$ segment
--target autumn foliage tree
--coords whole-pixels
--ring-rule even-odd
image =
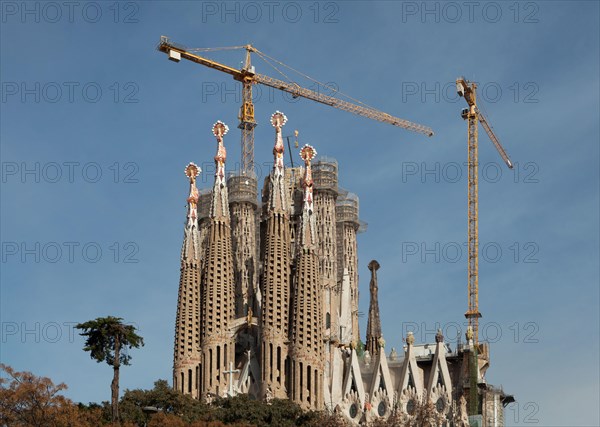
[[[96,427],[103,424],[100,408],[90,408],[83,411],[70,400],[60,393],[68,388],[64,383],[55,385],[50,378],[36,376],[29,372],[18,372],[6,365],[0,363],[0,369],[3,373],[4,378],[0,378],[0,425],[11,427]]]

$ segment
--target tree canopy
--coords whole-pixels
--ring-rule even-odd
[[[83,331],[80,335],[85,336],[86,340],[84,350],[90,352],[90,357],[94,359],[98,362],[104,361],[111,366],[115,366],[115,348],[118,352],[118,364],[130,365],[131,356],[126,352],[120,352],[120,348],[129,348],[133,347],[138,348],[144,345],[143,338],[136,334],[136,329],[133,325],[129,325],[122,323],[123,318],[118,317],[109,316],[100,318],[77,324],[76,328]]]

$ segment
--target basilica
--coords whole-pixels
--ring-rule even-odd
[[[377,272],[381,265],[375,260],[368,261],[370,301],[367,328],[364,338],[359,329],[358,314],[359,288],[357,235],[367,227],[359,218],[359,197],[338,185],[338,164],[333,158],[317,157],[316,148],[305,144],[299,151],[302,167],[285,167],[282,130],[288,118],[278,110],[269,119],[274,129],[273,164],[269,176],[265,178],[259,199],[257,178],[249,173],[227,174],[225,138],[229,127],[219,121],[211,129],[216,139],[215,174],[212,188],[199,191],[195,184],[201,169],[192,162],[185,168],[189,189],[181,259],[174,348],[173,387],[183,393],[208,402],[216,396],[247,394],[256,399],[290,399],[306,410],[325,410],[338,413],[352,425],[366,425],[373,420],[394,416],[410,421],[425,406],[439,425],[470,426],[504,426],[504,407],[515,399],[487,382],[485,376],[489,363],[489,345],[473,340],[472,330],[467,331],[465,342],[451,349],[439,330],[433,343],[416,343],[413,335],[408,332],[403,349],[386,349],[379,312]]]

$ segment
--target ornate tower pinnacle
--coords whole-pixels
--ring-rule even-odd
[[[323,393],[324,387],[324,353],[323,336],[321,278],[319,271],[319,259],[317,253],[315,217],[313,203],[313,183],[311,165],[311,161],[316,155],[316,151],[311,145],[306,145],[300,150],[300,155],[305,163],[305,172],[303,181],[304,193],[304,199],[300,229],[299,249],[297,253],[297,257],[292,304],[292,317],[290,326],[291,334],[291,399],[306,409],[322,410],[324,403]]]
[[[232,245],[228,199],[225,172],[226,151],[223,142],[223,136],[227,133],[228,127],[218,120],[213,127],[213,134],[217,137],[218,147],[215,159],[216,170],[209,219],[209,227],[206,246],[206,256],[201,283],[202,294],[201,303],[201,346],[202,352],[200,386],[201,396],[206,399],[211,395],[219,395],[230,386],[224,371],[229,367],[229,362],[234,360],[234,344],[230,331],[231,322],[234,318],[235,303],[234,298],[234,279]]]
[[[187,260],[197,262],[200,260],[200,240],[198,230],[198,214],[197,207],[199,198],[199,194],[196,185],[196,178],[202,170],[195,164],[191,161],[186,167],[184,171],[190,182],[190,186],[189,195],[187,199],[187,220],[184,232],[184,242],[182,247],[181,260],[183,262]]]
[[[200,175],[201,169],[197,165],[191,162],[185,167],[185,175],[189,178],[190,184],[190,192],[189,196],[187,200],[188,204],[188,225],[196,221],[197,219],[197,206],[199,195],[196,185],[196,177]]]
[[[276,111],[271,117],[271,122],[276,131],[276,139],[273,151],[274,155],[274,166],[267,185],[268,199],[264,245],[264,256],[262,281],[261,350],[263,363],[261,367],[262,381],[262,397],[270,395],[276,398],[287,398],[286,381],[286,376],[289,364],[288,351],[289,311],[290,297],[290,246],[291,242],[289,216],[289,208],[286,197],[287,187],[285,183],[283,160],[283,145],[281,137],[281,128],[287,120],[284,114]]]
[[[370,302],[366,341],[366,349],[373,355],[377,354],[380,347],[380,343],[379,341],[382,336],[381,326],[378,302],[377,270],[380,268],[380,264],[376,260],[372,260],[368,265],[369,270],[371,271],[370,292]]]
[[[311,162],[315,157],[317,153],[313,146],[306,144],[300,151],[300,155],[305,164],[305,173],[303,181],[304,195],[303,211],[302,215],[300,244],[303,249],[314,249],[316,244],[316,227],[314,215],[313,181],[312,174]]]
[[[214,158],[215,162],[215,181],[213,189],[213,194],[210,214],[210,218],[219,221],[229,221],[229,211],[225,173],[225,165],[227,154],[223,141],[223,136],[228,133],[229,127],[219,120],[213,126],[212,131],[217,140],[218,144],[217,152]]]
[[[274,157],[273,172],[271,176],[271,181],[272,187],[269,196],[269,209],[274,212],[287,214],[287,208],[286,191],[284,165],[284,146],[283,144],[281,130],[287,121],[287,117],[280,111],[276,111],[271,117],[271,123],[276,131],[276,137],[273,152]]]
[[[186,394],[191,394],[197,398],[196,382],[199,374],[198,367],[200,360],[200,308],[197,303],[200,298],[200,286],[201,244],[198,226],[197,207],[199,196],[196,186],[196,178],[200,172],[200,168],[193,163],[189,163],[185,169],[185,173],[190,183],[190,189],[188,198],[187,219],[184,230],[184,239],[181,254],[181,264],[178,303],[176,318],[174,353],[173,380],[174,388]]]
[[[271,115],[271,125],[275,128],[276,132],[276,138],[275,145],[273,150],[274,158],[274,168],[278,169],[281,172],[283,172],[284,163],[283,161],[284,147],[282,139],[281,129],[285,125],[287,121],[287,117],[281,111],[277,111]]]

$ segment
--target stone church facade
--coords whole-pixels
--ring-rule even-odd
[[[283,113],[277,112],[270,117],[275,133],[273,169],[265,180],[259,204],[257,179],[246,175],[226,175],[225,123],[218,122],[212,127],[217,143],[214,184],[210,190],[198,191],[195,179],[201,171],[193,162],[184,169],[189,181],[188,205],[181,256],[179,291],[175,330],[173,388],[208,402],[214,397],[247,394],[257,399],[290,399],[306,410],[326,410],[338,412],[353,426],[394,415],[409,420],[418,416],[419,408],[426,404],[440,424],[494,426],[504,426],[503,407],[513,401],[511,396],[486,383],[485,373],[489,365],[489,349],[486,343],[474,344],[467,332],[467,341],[452,351],[439,331],[434,342],[417,344],[412,333],[407,333],[403,350],[386,352],[379,313],[377,272],[381,265],[376,261],[370,261],[370,302],[367,329],[363,347],[358,320],[358,273],[357,234],[366,228],[359,218],[358,197],[338,186],[338,163],[325,157],[315,162],[316,150],[308,144],[300,149],[301,167],[285,168],[282,129],[287,120]]]

